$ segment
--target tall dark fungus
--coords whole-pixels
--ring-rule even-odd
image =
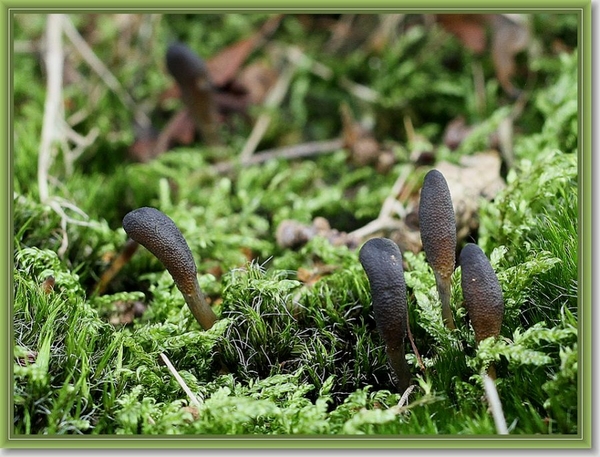
[[[397,379],[397,388],[402,392],[409,386],[411,377],[410,370],[405,358],[404,341],[407,334],[407,299],[402,262],[402,255],[397,245],[391,240],[384,238],[374,238],[366,242],[361,248],[359,254],[359,259],[367,275],[370,285],[375,320],[378,331],[385,343],[388,360]]]
[[[193,119],[205,142],[210,145],[217,145],[221,143],[218,132],[218,111],[215,99],[214,91],[208,67],[205,62],[188,47],[181,43],[174,43],[169,46],[166,56],[166,65],[169,72],[175,79],[181,91],[181,98],[187,107]]]
[[[450,306],[451,290],[451,277],[455,267],[455,262],[457,239],[455,215],[451,198],[447,183],[442,173],[435,169],[428,172],[424,179],[419,202],[419,223],[422,242],[427,259],[435,274],[437,288],[442,305],[442,316],[445,323],[450,329],[454,330],[455,326]]]
[[[123,227],[128,236],[146,248],[159,259],[169,272],[197,321],[205,329],[209,329],[218,318],[206,301],[197,279],[197,270],[192,254],[186,241],[174,222],[162,212],[154,208],[148,207],[142,207],[128,213],[123,220]]]
[[[495,273],[488,259],[480,247],[469,242],[462,250],[459,259],[459,264],[461,268],[461,282],[465,307],[475,334],[475,339],[478,344],[486,338],[499,336],[502,324],[504,311],[504,301],[501,286]],[[492,379],[496,379],[496,370],[492,364],[488,369],[488,374]]]
[[[488,259],[480,247],[472,243],[467,243],[461,252],[459,262],[461,269],[461,282],[465,306],[475,333],[475,338],[477,343],[486,338],[500,334],[504,311],[504,304],[502,290],[497,277]]]

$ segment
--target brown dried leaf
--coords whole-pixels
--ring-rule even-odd
[[[143,303],[139,301],[119,301],[114,304],[115,312],[111,314],[107,321],[113,325],[124,325],[131,324],[135,318],[141,317],[148,307]]]
[[[488,15],[474,14],[441,14],[436,17],[438,22],[449,32],[458,37],[466,47],[479,54],[486,50],[486,28],[491,28],[492,37],[491,48],[491,53],[497,78],[504,91],[512,96],[518,96],[518,90],[513,86],[511,79],[515,72],[514,56],[528,47],[531,37],[526,21],[526,15],[518,14],[492,14]]]
[[[247,65],[241,72],[238,78],[239,83],[246,89],[247,93],[248,102],[257,105],[262,103],[271,88],[278,79],[278,75],[276,71],[263,62],[258,62]]]
[[[274,15],[265,22],[259,31],[250,37],[237,42],[229,46],[222,50],[216,55],[210,58],[207,62],[208,69],[213,83],[216,87],[223,87],[232,82],[240,70],[243,64],[251,53],[264,42],[265,39],[275,31],[282,19],[283,15]]]
[[[312,286],[323,277],[332,273],[340,267],[336,265],[332,265],[318,264],[311,269],[305,268],[299,268],[297,272],[297,276],[298,280],[302,282],[308,286]]]
[[[492,57],[498,81],[505,92],[514,97],[518,96],[519,91],[512,85],[511,78],[514,76],[516,68],[514,60],[515,55],[528,47],[530,40],[530,33],[526,23],[524,15],[510,14],[503,14],[499,15],[489,15],[493,31],[492,46]]]
[[[487,20],[485,15],[477,14],[439,14],[437,17],[438,22],[449,32],[458,37],[466,47],[476,53],[481,53],[485,50],[486,44],[485,28]]]
[[[350,150],[350,162],[357,166],[376,165],[379,171],[386,172],[389,168],[390,159],[389,155],[380,159],[380,157],[384,151],[378,141],[373,137],[371,132],[363,127],[359,123],[355,121],[348,105],[342,104],[340,109],[342,120],[342,138],[344,142],[344,147]]]
[[[467,125],[463,116],[459,116],[451,121],[446,127],[443,137],[444,144],[452,150],[456,150],[460,145],[474,130],[476,126],[474,125]],[[489,137],[488,144],[491,149],[495,149],[499,147],[498,134],[497,132],[492,132]]]
[[[55,280],[54,276],[50,275],[43,281],[42,286],[42,290],[43,290],[45,294],[49,294],[53,292],[55,284]]]
[[[446,127],[443,137],[443,141],[446,146],[452,150],[456,150],[460,145],[469,135],[473,130],[473,126],[467,126],[464,116],[459,116],[451,121]]]

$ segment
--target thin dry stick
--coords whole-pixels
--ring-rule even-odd
[[[505,419],[501,403],[495,384],[494,380],[484,373],[482,375],[487,398],[491,409],[496,428],[498,434],[508,434],[508,430]]]
[[[93,127],[85,137],[76,132],[63,119],[62,121],[64,132],[63,145],[62,149],[65,162],[65,171],[67,175],[71,175],[73,172],[73,164],[89,146],[91,146],[100,134],[100,129],[97,127]],[[76,146],[71,149],[68,144],[68,139]]]
[[[62,43],[63,14],[50,14],[47,19],[46,40],[46,52],[47,86],[42,130],[38,160],[38,186],[41,203],[45,203],[49,199],[48,176],[56,146],[61,130],[58,125],[58,121],[61,117],[62,109],[63,59],[64,55]]]
[[[123,104],[133,112],[137,123],[143,127],[147,127],[151,125],[151,121],[145,113],[138,108],[136,103],[129,93],[124,89],[116,78],[104,64],[96,55],[79,33],[69,18],[65,16],[64,25],[64,31],[67,36],[83,58],[109,88],[115,92]]]
[[[374,233],[382,231],[388,231],[405,229],[406,225],[402,221],[393,219],[390,217],[386,218],[378,218],[355,230],[347,234],[350,236],[350,237],[360,239],[364,238]]]
[[[408,387],[403,394],[400,399],[397,405],[397,408],[401,408],[406,405],[408,405],[408,399],[410,395],[416,387],[414,384]]]
[[[93,293],[96,295],[102,295],[112,280],[129,260],[138,249],[139,245],[135,240],[128,239],[123,248],[116,258],[111,263],[109,267],[104,272],[95,287]]]
[[[189,388],[183,379],[179,374],[170,361],[164,353],[160,353],[161,358],[171,373],[175,378],[178,383],[182,388],[188,396],[190,403],[197,407],[201,405],[201,402],[194,394]]]
[[[253,155],[245,161],[234,161],[219,163],[214,166],[214,170],[218,173],[227,173],[235,169],[237,164],[244,165],[254,165],[262,163],[272,159],[279,158],[290,160],[328,153],[336,151],[344,147],[344,141],[341,139],[333,139],[329,140],[309,142],[281,148],[276,148],[262,151]]]
[[[418,362],[419,366],[424,373],[425,371],[425,367],[417,347],[416,346],[413,339],[411,330],[410,329],[410,325],[407,325],[407,335],[411,344],[411,346],[416,357]],[[409,322],[409,316],[408,309],[407,307],[406,320],[408,324]]]
[[[50,14],[47,19],[46,42],[47,92],[44,107],[44,114],[38,161],[38,189],[41,202],[48,205],[61,216],[60,229],[62,236],[61,245],[57,252],[60,257],[64,256],[68,247],[67,222],[75,222],[65,213],[58,198],[50,198],[49,187],[49,171],[56,148],[57,143],[61,142],[64,137],[64,112],[62,104],[63,65],[64,55],[62,38],[65,16],[61,14]]]
[[[392,213],[396,210],[396,211],[401,217],[403,215],[399,213],[405,208],[400,209],[399,207],[398,196],[402,190],[406,183],[406,181],[411,172],[410,167],[405,167],[399,175],[392,187],[389,194],[386,198],[381,208],[378,218],[387,218],[392,217]]]
[[[240,154],[241,161],[246,161],[251,157],[267,130],[272,118],[272,112],[266,112],[261,114],[255,124],[253,129]],[[287,92],[293,76],[296,71],[296,65],[288,65],[283,71],[275,85],[270,91],[265,100],[265,107],[270,111],[279,105]]]
[[[369,40],[369,48],[376,48],[382,45],[385,45],[391,41],[399,25],[405,17],[405,14],[382,14],[378,17],[380,22],[379,26],[371,36]]]
[[[349,233],[349,236],[355,237],[360,239],[368,236],[374,233],[384,230],[392,230],[405,228],[405,224],[401,221],[393,218],[394,212],[402,217],[404,208],[398,201],[397,198],[405,184],[407,179],[410,174],[410,170],[407,166],[399,175],[393,186],[381,207],[379,215],[376,219],[357,229]]]

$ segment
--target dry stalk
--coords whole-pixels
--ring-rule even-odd
[[[168,358],[164,353],[160,353],[160,357],[176,380],[177,382],[182,388],[187,395],[190,401],[190,404],[199,407],[201,404],[201,400],[198,399],[187,385],[183,379],[179,374]]]
[[[257,120],[250,135],[240,153],[240,160],[243,162],[247,161],[252,156],[267,130],[272,120],[272,110],[278,106],[282,101],[289,88],[292,79],[297,69],[296,65],[288,65],[283,71],[276,83],[270,91],[265,100],[265,106],[268,111],[261,114]]]
[[[503,411],[502,406],[494,380],[484,373],[482,376],[487,399],[489,404],[498,434],[504,435],[508,434],[508,430]]]
[[[136,103],[129,93],[125,90],[117,79],[97,56],[79,33],[69,18],[65,16],[63,27],[65,34],[83,58],[102,80],[118,97],[125,107],[126,107],[132,112],[138,125],[142,127],[149,127],[151,122],[147,115],[139,109]]]
[[[46,203],[49,198],[48,175],[53,157],[56,153],[56,143],[62,139],[63,132],[59,121],[63,116],[62,96],[64,52],[62,42],[62,33],[64,18],[63,14],[50,14],[47,21],[46,36],[46,60],[47,74],[46,95],[39,154],[38,159],[38,188],[41,202]]]

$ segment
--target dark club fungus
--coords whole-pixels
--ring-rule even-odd
[[[123,227],[128,236],[146,248],[159,259],[169,272],[197,321],[205,329],[210,329],[217,319],[216,315],[206,301],[198,283],[196,266],[190,249],[182,234],[172,220],[162,212],[154,208],[142,207],[128,213],[123,220]]]
[[[435,169],[428,172],[424,179],[420,197],[419,210],[419,224],[422,243],[427,259],[435,274],[437,288],[442,306],[442,316],[445,323],[450,329],[454,329],[455,325],[450,307],[451,289],[451,277],[455,267],[455,262],[457,238],[455,215],[451,198],[447,183],[442,173]]]
[[[480,247],[472,243],[467,243],[461,252],[459,262],[461,269],[461,282],[465,306],[475,334],[475,338],[477,343],[488,337],[497,337],[500,333],[504,311],[504,304],[502,290],[497,277],[488,259]]]
[[[169,72],[175,79],[181,91],[181,98],[187,107],[204,141],[211,146],[220,144],[218,132],[218,111],[214,95],[214,91],[208,68],[205,62],[189,48],[181,43],[175,43],[169,46],[166,56],[166,65]]]
[[[405,358],[404,341],[407,334],[407,303],[406,288],[402,263],[402,255],[397,245],[391,240],[383,238],[374,238],[366,242],[361,248],[359,254],[359,259],[367,275],[370,284],[374,314],[377,329],[386,345],[386,352],[391,366],[398,380],[398,387],[401,392],[405,391],[410,382],[410,370]]]

